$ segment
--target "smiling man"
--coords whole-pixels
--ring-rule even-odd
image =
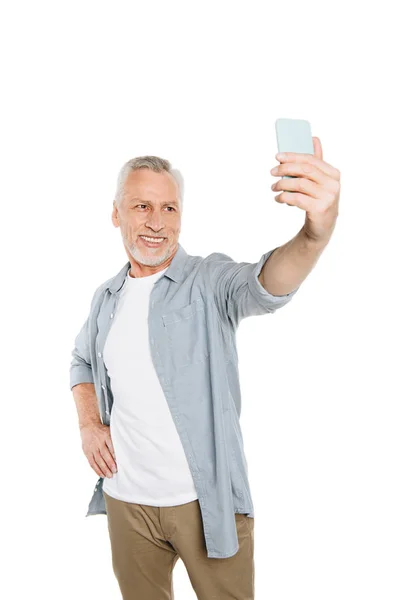
[[[70,370],[70,384],[77,407],[83,451],[98,478],[86,515],[107,514],[114,572],[125,600],[173,598],[172,572],[177,559],[183,559],[198,600],[238,598],[248,600],[254,599],[254,513],[240,424],[241,398],[235,333],[242,318],[273,313],[289,302],[313,267],[332,234],[337,211],[338,194],[336,170],[323,161],[318,139],[315,155],[291,155],[278,168],[278,174],[296,174],[294,179],[283,179],[276,185],[283,191],[278,200],[307,210],[306,224],[291,242],[264,253],[256,263],[238,262],[218,251],[205,257],[189,255],[179,243],[183,205],[183,179],[179,171],[172,169],[169,161],[151,155],[128,160],[119,174],[111,221],[120,231],[128,261],[116,275],[99,286],[95,291],[88,316],[76,338]]]
[[[116,198],[114,202],[112,217],[113,224],[121,229],[121,234],[129,262],[132,258],[130,273],[132,277],[144,277],[152,275],[169,266],[177,250],[181,224],[182,204],[183,198],[179,188],[178,181],[183,187],[183,179],[177,171],[162,170],[162,165],[156,157],[144,157],[136,159],[136,164],[154,163],[154,167],[161,170],[155,171],[148,167],[123,169],[123,179],[119,178],[122,184],[118,186]]]

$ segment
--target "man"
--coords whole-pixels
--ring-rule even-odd
[[[178,557],[182,559],[199,600],[238,598],[246,600],[254,599],[254,511],[249,485],[240,424],[241,401],[235,333],[242,318],[271,313],[289,302],[318,259],[333,232],[338,213],[341,173],[323,160],[319,138],[314,138],[315,154],[289,154],[279,159],[280,164],[272,174],[296,176],[278,181],[272,188],[281,192],[275,200],[306,210],[305,225],[290,242],[264,254],[257,263],[236,262],[226,254],[214,253],[206,257],[188,255],[178,242],[183,204],[183,178],[166,160],[152,156],[133,158],[121,168],[112,213],[113,226],[120,228],[128,261],[117,275],[100,285],[94,293],[89,315],[75,341],[70,371],[70,385],[76,403],[84,453],[98,478],[86,515],[107,514],[113,566],[124,600],[173,598],[172,572]]]

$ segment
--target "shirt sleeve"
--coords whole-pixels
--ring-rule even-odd
[[[223,319],[228,319],[236,328],[243,318],[270,313],[274,312],[288,303],[300,288],[299,286],[289,293],[279,296],[269,293],[261,284],[258,277],[264,265],[276,248],[262,255],[258,263],[236,262],[230,257],[221,253],[214,253],[215,260],[210,261],[211,269],[211,284],[219,311]]]
[[[89,342],[89,333],[88,329],[89,323],[89,317],[88,317],[82,327],[75,339],[74,349],[72,351],[72,359],[70,367],[70,390],[74,386],[81,383],[94,383],[94,379],[91,364]]]
[[[92,370],[90,347],[90,321],[93,316],[93,310],[99,296],[104,287],[103,284],[96,289],[92,299],[89,314],[75,339],[74,347],[72,351],[72,358],[70,366],[70,390],[74,386],[81,383],[94,383],[94,378]]]

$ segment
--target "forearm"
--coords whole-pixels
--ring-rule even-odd
[[[303,227],[296,236],[287,243],[277,248],[268,259],[262,269],[258,277],[261,284],[270,294],[279,296],[287,294],[298,288],[312,270],[317,262],[328,242],[324,243],[317,243],[306,236]]]
[[[90,383],[83,383],[75,385],[72,389],[72,392],[75,402],[78,414],[79,424],[80,429],[84,426],[90,423],[96,423],[101,424],[101,421],[98,408],[98,403],[94,384]]]

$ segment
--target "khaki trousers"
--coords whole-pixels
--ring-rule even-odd
[[[254,519],[242,514],[235,514],[239,545],[239,551],[230,558],[207,558],[200,507],[198,500],[180,505],[167,507],[157,507],[121,501],[110,496],[103,490],[106,505],[109,535],[111,544],[112,566],[124,600],[175,600],[172,576],[173,569],[178,559],[182,559],[198,600],[254,600]]]

